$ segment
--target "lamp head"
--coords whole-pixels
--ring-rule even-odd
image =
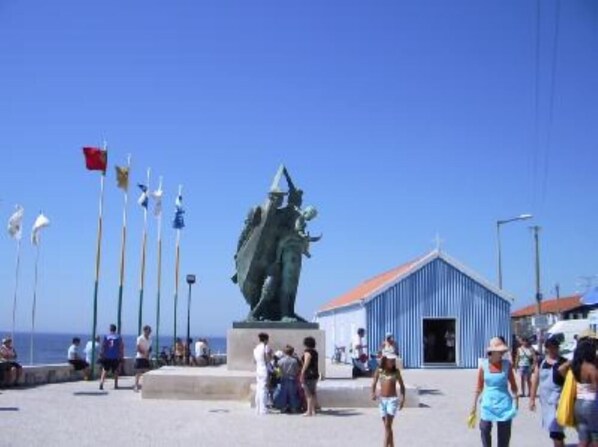
[[[190,285],[194,284],[196,281],[196,276],[193,274],[188,274],[186,277],[186,282]]]

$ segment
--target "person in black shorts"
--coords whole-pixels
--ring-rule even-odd
[[[89,364],[84,360],[82,358],[79,352],[79,348],[81,341],[79,337],[74,337],[71,345],[68,350],[67,355],[68,363],[74,366],[75,371],[84,371],[84,377],[86,381],[89,376]]]
[[[16,361],[17,357],[17,354],[12,344],[12,338],[8,336],[2,340],[2,344],[0,346],[0,372],[4,379],[4,385],[9,386],[17,386],[22,375],[22,366]]]
[[[151,332],[151,327],[147,325],[143,327],[143,333],[137,338],[136,347],[136,355],[134,367],[136,372],[135,379],[134,391],[139,392],[139,382],[142,375],[150,369],[151,340],[150,336]]]
[[[121,336],[116,332],[117,330],[116,325],[112,324],[110,326],[110,333],[104,337],[101,349],[100,360],[102,367],[102,371],[99,388],[103,391],[103,387],[107,373],[112,372],[114,376],[114,388],[118,390],[118,378],[120,365],[124,356],[124,346]]]

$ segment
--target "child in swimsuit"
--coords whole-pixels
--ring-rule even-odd
[[[392,423],[397,411],[403,408],[405,400],[405,386],[400,372],[396,366],[396,355],[392,354],[387,354],[381,358],[380,366],[375,373],[372,386],[372,399],[377,400],[377,385],[380,381],[379,409],[385,428],[385,434],[384,447],[394,447],[394,437],[392,429]],[[397,394],[397,383],[399,384],[400,390],[400,398]]]

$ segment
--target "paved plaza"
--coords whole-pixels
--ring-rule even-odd
[[[276,414],[260,417],[256,416],[247,403],[235,402],[141,400],[141,395],[132,391],[133,379],[128,377],[121,380],[122,389],[112,390],[112,382],[108,382],[104,392],[98,391],[97,382],[76,382],[46,385],[28,389],[3,390],[0,394],[0,446],[85,446],[108,445],[144,446],[298,446],[377,446],[382,444],[382,425],[376,409],[349,409],[325,411],[314,418]],[[421,387],[421,408],[407,409],[397,418],[395,425],[396,446],[480,446],[479,431],[466,428],[466,418],[470,408],[475,380],[475,370],[407,370],[404,374],[406,382]],[[528,399],[523,399],[521,412],[514,423],[511,447],[537,447],[550,445],[546,435],[540,428],[539,414],[527,410]],[[577,438],[574,432],[568,432],[568,445],[575,445]]]

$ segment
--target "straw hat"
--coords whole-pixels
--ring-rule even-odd
[[[487,351],[490,352],[508,352],[509,350],[508,346],[501,340],[497,337],[495,337],[490,340],[489,346],[487,347]]]

